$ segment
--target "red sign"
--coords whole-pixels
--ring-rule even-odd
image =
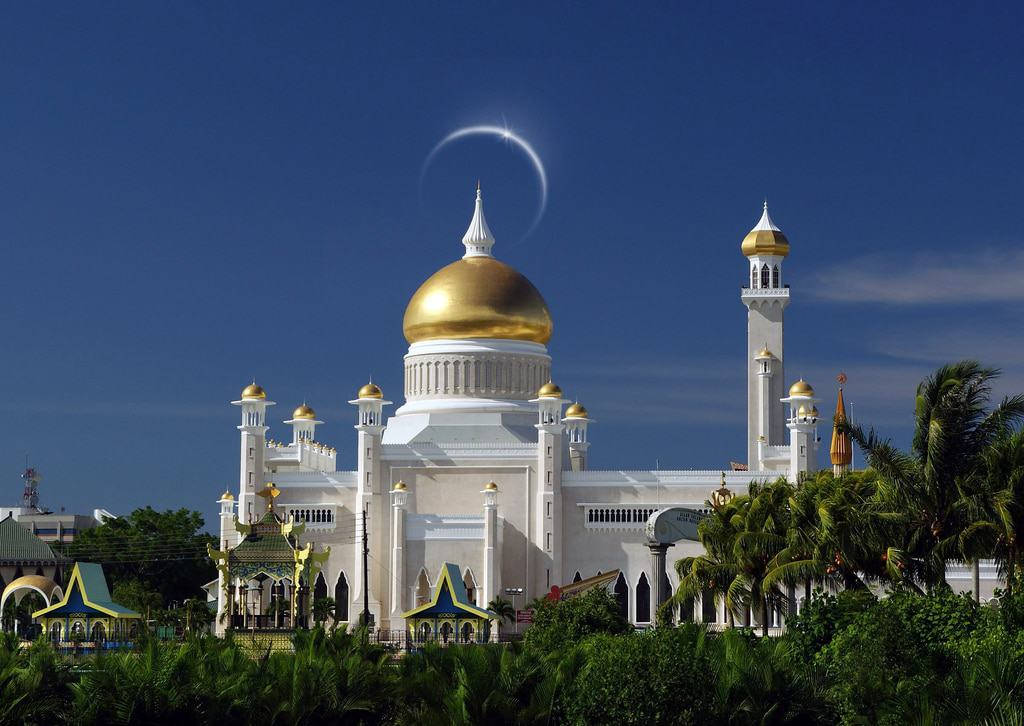
[[[526,624],[532,624],[533,620],[533,610],[516,610],[516,622]]]

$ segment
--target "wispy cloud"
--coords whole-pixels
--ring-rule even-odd
[[[1021,280],[1024,267],[1024,250],[1001,250],[993,248],[969,254],[944,254],[938,258],[927,256],[870,255],[822,270],[814,276],[812,294],[822,299],[844,302],[914,305],[979,303],[1024,301],[1024,285]]]

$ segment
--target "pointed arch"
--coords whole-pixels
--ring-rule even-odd
[[[425,568],[421,568],[416,581],[415,598],[415,607],[425,604],[430,601],[430,585]]]
[[[751,268],[751,288],[756,290],[758,279],[758,269],[755,263]]]
[[[770,288],[770,271],[768,265],[764,264],[761,269],[760,288]]]
[[[780,288],[780,270],[779,265],[775,264],[772,270],[772,288]]]
[[[641,572],[640,576],[637,582],[635,594],[635,623],[649,623],[651,620],[651,588],[645,572]]]
[[[342,570],[338,576],[334,591],[335,607],[335,622],[348,622],[349,618],[349,586],[345,574]]]
[[[577,570],[574,575],[572,581],[573,583],[580,582],[582,579],[580,571]]]
[[[318,599],[322,599],[328,597],[328,588],[322,571],[317,574],[317,576],[313,590],[313,599],[314,603]]]
[[[463,575],[463,582],[465,586],[468,600],[472,603],[477,604],[476,597],[478,593],[478,587],[471,569],[467,567]]]
[[[629,590],[628,585],[624,576],[620,570],[614,585],[613,592],[619,608],[620,613],[624,619],[628,620],[628,612]]]

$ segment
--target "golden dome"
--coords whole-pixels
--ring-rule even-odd
[[[292,419],[312,420],[316,418],[315,411],[305,403],[293,410]]]
[[[796,396],[807,397],[811,397],[814,395],[814,391],[810,384],[805,381],[801,378],[790,387],[789,392],[790,397]]]
[[[402,481],[400,480],[394,484],[392,491],[407,491],[407,485]]]
[[[357,398],[374,398],[379,399],[383,398],[382,390],[375,384],[371,381],[361,387],[358,391]]]
[[[787,239],[781,231],[769,230],[753,230],[746,235],[741,244],[741,253],[747,257],[756,256],[775,256],[786,257],[789,252],[789,244]]]
[[[241,393],[242,400],[264,400],[267,396],[265,390],[254,382],[244,387]]]
[[[813,418],[819,418],[819,412],[816,406],[812,406],[808,412],[808,415]]]
[[[767,209],[767,202],[765,202],[762,216],[757,224],[745,237],[741,244],[741,253],[748,257],[755,256],[775,256],[786,257],[789,252],[789,243],[786,237],[778,227],[772,222]]]
[[[231,492],[226,490],[222,495],[220,499],[223,500],[234,500],[234,496],[230,493]]]
[[[774,357],[771,351],[766,347],[764,347],[760,350],[759,350],[755,356],[755,359],[759,359],[770,358]]]
[[[408,342],[447,338],[461,339],[474,338],[508,339],[547,343],[551,337],[553,324],[546,304],[540,293],[527,278],[510,266],[491,257],[479,256],[461,259],[446,266],[427,279],[413,295],[406,309],[403,321],[403,332]]]
[[[542,385],[537,394],[538,398],[561,398],[562,394],[562,390],[550,380],[548,382]]]
[[[493,481],[489,481],[484,488],[487,491],[498,491],[498,485]]]
[[[575,402],[566,409],[565,417],[570,418],[588,418],[588,413],[584,406],[578,402]]]

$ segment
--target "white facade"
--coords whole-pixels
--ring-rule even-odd
[[[403,628],[400,615],[431,593],[445,561],[462,567],[471,595],[480,607],[507,588],[523,588],[516,605],[547,593],[551,587],[615,569],[621,570],[628,593],[628,616],[636,624],[654,620],[654,574],[643,526],[651,512],[670,505],[704,509],[710,494],[724,482],[735,494],[745,493],[749,482],[797,476],[816,467],[817,417],[808,415],[814,395],[788,391],[783,372],[783,312],[789,300],[789,288],[781,286],[781,255],[750,256],[740,301],[748,307],[748,471],[593,471],[586,468],[589,418],[582,406],[569,411],[559,389],[541,390],[551,378],[552,361],[545,344],[528,339],[445,337],[411,342],[404,361],[404,402],[394,413],[376,385],[365,385],[353,401],[356,435],[346,445],[357,445],[356,471],[337,471],[335,450],[315,441],[312,413],[298,425],[299,408],[291,420],[290,445],[267,442],[267,396],[234,402],[242,408],[240,481],[235,500],[221,498],[222,543],[233,542],[232,507],[244,522],[263,514],[256,492],[272,480],[280,491],[276,511],[308,523],[303,537],[331,550],[318,588],[342,602],[339,619],[355,622],[362,609],[364,587],[361,562],[362,510],[367,512],[369,547],[369,606],[380,628]],[[489,258],[494,241],[485,222],[479,194],[473,219],[465,238],[466,258]],[[669,552],[669,561],[700,552],[699,543],[680,543]],[[695,603],[696,619],[722,619],[712,608]],[[760,223],[777,231],[765,212]],[[675,587],[676,575],[669,565],[668,580]],[[764,286],[760,270],[768,269]]]

